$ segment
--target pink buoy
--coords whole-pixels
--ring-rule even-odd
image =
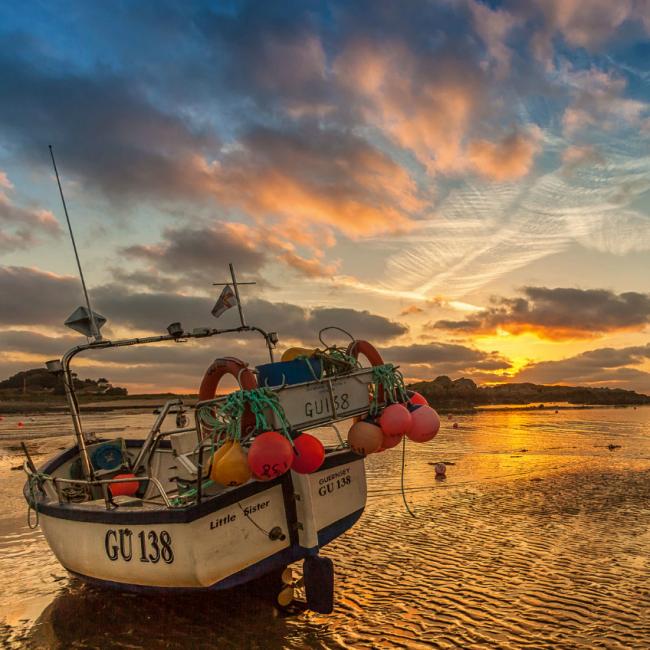
[[[302,474],[309,474],[319,469],[324,461],[325,451],[323,445],[319,439],[314,436],[307,433],[303,433],[294,439],[294,454],[291,469],[296,472]]]
[[[137,492],[139,485],[139,481],[136,480],[132,481],[126,481],[118,483],[113,483],[109,484],[109,489],[113,497],[114,496],[132,496]],[[117,474],[113,479],[120,479],[135,478],[135,475],[131,473]]]
[[[391,404],[385,408],[378,419],[379,425],[383,433],[388,436],[402,436],[410,430],[411,424],[411,415],[406,407],[401,404]]]
[[[382,429],[377,425],[367,421],[362,420],[353,424],[348,433],[348,441],[353,451],[358,454],[364,456],[379,451],[382,446],[383,438]]]
[[[426,442],[432,440],[438,432],[440,427],[440,419],[436,411],[431,407],[421,405],[411,412],[412,427],[406,435],[415,442]]]
[[[409,398],[408,403],[412,405],[423,405],[428,406],[428,402],[426,398],[418,392],[414,391],[408,391]]]
[[[248,464],[255,478],[262,481],[269,481],[287,472],[291,466],[294,456],[292,445],[283,435],[275,431],[267,431],[257,436],[251,445],[248,454]]]

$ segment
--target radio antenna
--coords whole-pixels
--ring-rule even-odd
[[[92,330],[92,335],[96,341],[102,340],[99,327],[96,321],[95,314],[92,310],[78,253],[76,243],[74,236],[60,179],[53,151],[52,145],[48,145],[62,203],[76,260],[87,308]]]

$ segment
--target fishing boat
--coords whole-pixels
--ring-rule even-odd
[[[108,340],[99,333],[105,319],[92,310],[79,264],[87,306],[78,308],[65,323],[89,338],[46,366],[63,382],[74,433],[74,444],[36,469],[26,448],[24,496],[55,556],[69,573],[91,583],[133,591],[225,589],[265,576],[285,574],[289,565],[303,559],[303,579],[309,607],[327,614],[333,607],[333,564],[320,554],[321,549],[356,524],[366,505],[365,455],[395,446],[409,429],[410,438],[421,441],[432,439],[440,422],[431,408],[410,403],[396,368],[384,362],[371,343],[354,339],[344,348],[326,344],[320,331],[321,348],[289,350],[276,362],[277,333],[247,324],[234,267],[212,314],[218,317],[224,310],[237,304],[240,324],[226,330],[207,327],[186,331],[178,321],[168,326],[166,335]],[[229,334],[261,336],[270,360],[255,367],[233,357],[221,356],[208,365],[194,404],[171,398],[160,408],[145,439],[127,439],[118,435],[98,439],[85,428],[75,390],[71,362],[83,352],[218,337]],[[339,442],[325,446],[311,433],[332,426]],[[219,383],[227,374],[235,378],[239,388],[228,394],[220,394]],[[288,603],[294,586],[287,577],[277,602]],[[336,426],[351,425],[345,439]],[[364,356],[370,365],[360,365]]]

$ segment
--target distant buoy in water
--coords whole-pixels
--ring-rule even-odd
[[[20,428],[24,427],[24,423],[21,421],[19,421],[17,425]]]
[[[458,429],[458,424],[459,423],[455,422],[453,424],[453,429]]]
[[[436,473],[436,479],[442,479],[446,478],[446,467],[445,463],[441,462],[434,464],[435,475]]]

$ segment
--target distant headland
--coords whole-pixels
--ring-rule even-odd
[[[434,406],[449,409],[471,408],[486,405],[509,405],[538,404],[564,402],[574,405],[637,405],[650,404],[650,396],[632,391],[618,388],[556,385],[541,385],[530,383],[508,383],[486,386],[479,386],[470,379],[464,378],[453,380],[446,376],[440,376],[433,380],[414,383],[408,387],[420,393]]]

